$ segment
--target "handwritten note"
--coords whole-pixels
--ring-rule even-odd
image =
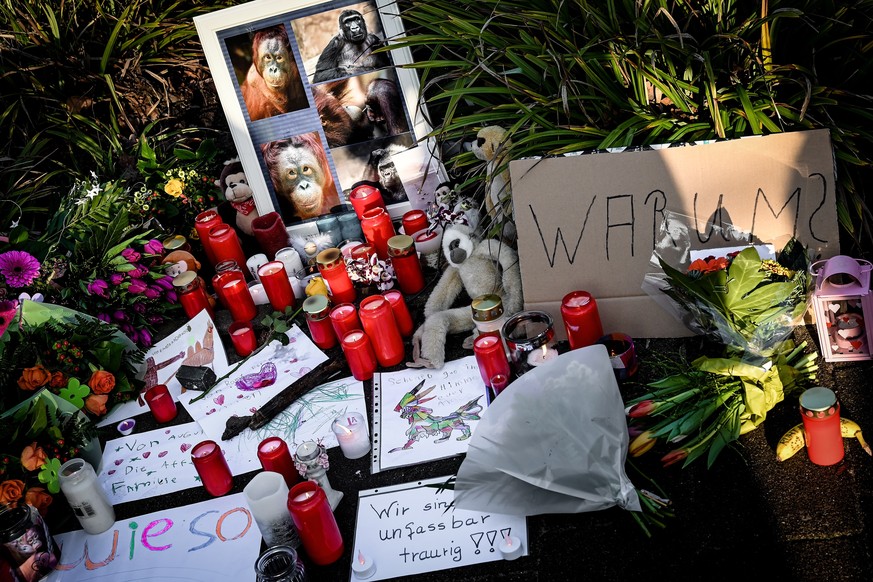
[[[53,536],[62,547],[61,565],[45,580],[52,582],[64,582],[104,580],[152,581],[183,580],[194,582],[235,582],[254,579],[254,564],[260,551],[261,536],[242,494],[236,494],[116,522],[114,526],[102,534],[88,535],[82,530]]]
[[[527,531],[525,517],[455,509],[452,505],[454,491],[427,486],[445,483],[447,476],[430,480],[362,491],[359,495],[355,540],[352,550],[353,559],[359,553],[373,560],[376,570],[374,581],[441,570],[503,559],[497,545],[507,536],[512,535],[522,541],[523,555],[527,555]]]
[[[485,389],[474,355],[446,363],[443,368],[436,370],[411,369],[379,374],[374,377],[374,432],[380,432],[379,446],[373,450],[373,472],[444,458],[464,453],[481,414],[486,406]],[[423,379],[425,383],[416,395],[409,394]]]

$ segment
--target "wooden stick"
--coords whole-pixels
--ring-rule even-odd
[[[222,435],[222,440],[230,440],[247,428],[256,429],[261,428],[300,397],[319,385],[325,383],[332,377],[346,368],[346,360],[342,357],[333,357],[321,363],[303,377],[295,382],[273,397],[251,416],[240,416],[228,418],[226,422],[226,427]]]

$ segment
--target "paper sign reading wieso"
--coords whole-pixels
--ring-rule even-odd
[[[691,334],[640,289],[645,274],[654,270],[649,263],[665,213],[671,211],[690,217],[693,237],[703,245],[713,236],[711,226],[730,225],[780,249],[792,234],[822,259],[839,254],[833,155],[828,130],[815,130],[637,152],[603,153],[544,159],[517,160],[510,163],[513,206],[518,233],[518,247],[526,309],[544,310],[553,316],[558,337],[565,337],[559,308],[561,299],[568,292],[581,289],[590,292],[596,299],[605,332],[623,332],[635,337],[673,337]]]

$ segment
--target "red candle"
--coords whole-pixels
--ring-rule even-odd
[[[252,353],[257,347],[257,341],[256,336],[252,327],[250,321],[234,321],[228,329],[235,351],[241,357],[246,357]]]
[[[235,261],[237,265],[246,265],[246,258],[243,252],[240,241],[235,231],[231,226],[222,223],[209,229],[208,238],[215,260],[219,262],[227,260],[231,260]]]
[[[371,380],[376,369],[377,360],[370,339],[362,330],[352,330],[343,335],[341,342],[342,349],[353,376],[357,380],[362,381]]]
[[[283,476],[287,486],[290,488],[299,481],[299,474],[295,468],[293,459],[290,454],[289,449],[285,441],[279,437],[273,436],[265,439],[259,444],[257,454],[259,460],[264,470],[279,473]]]
[[[334,303],[353,303],[358,296],[346,269],[344,257],[338,248],[330,248],[322,251],[315,257],[319,271],[328,285],[331,299]]]
[[[214,227],[224,223],[216,210],[211,209],[200,213],[196,216],[194,225],[204,251],[209,261],[213,266],[217,264],[209,239],[209,230]]]
[[[366,184],[362,184],[353,188],[349,195],[349,199],[359,220],[361,220],[365,211],[374,208],[385,208],[385,204],[378,188]]]
[[[410,236],[428,227],[429,223],[426,213],[419,209],[414,209],[403,214],[401,221],[403,228],[405,234]]]
[[[254,302],[242,271],[235,261],[227,260],[216,265],[216,274],[212,280],[213,285],[220,302],[230,311],[234,321],[250,321],[257,316],[258,310]]]
[[[274,310],[284,312],[286,308],[294,306],[294,297],[293,290],[283,264],[278,261],[272,261],[261,266],[258,270],[258,276]]]
[[[574,291],[564,296],[561,305],[561,312],[571,350],[595,344],[603,334],[602,326],[595,300],[591,294],[585,291]]]
[[[349,331],[362,329],[361,323],[354,305],[350,303],[342,303],[333,307],[329,314],[331,323],[338,338],[342,338]]]
[[[369,261],[369,259],[375,252],[375,248],[370,244],[366,243],[362,243],[351,249],[351,255],[352,259],[363,259]]]
[[[213,441],[207,440],[199,443],[192,448],[192,461],[204,487],[210,494],[217,497],[228,493],[233,486],[232,475],[219,445]]]
[[[177,407],[175,402],[166,385],[160,384],[154,386],[145,392],[144,398],[157,423],[164,423],[173,420],[177,414]]]
[[[172,283],[178,294],[180,302],[188,318],[192,319],[204,309],[208,312],[209,316],[214,319],[214,313],[205,290],[201,284],[196,272],[192,271],[188,271],[178,275],[173,279]]]
[[[315,481],[304,481],[293,486],[289,493],[287,506],[298,532],[304,549],[314,563],[321,566],[331,564],[340,558],[344,550],[344,546],[341,534],[324,490]]]
[[[407,235],[396,235],[388,240],[388,254],[391,259],[399,287],[407,295],[416,294],[424,288],[425,283],[421,265],[412,237]]]
[[[404,359],[405,353],[402,337],[399,330],[390,304],[386,298],[380,295],[374,295],[364,299],[360,305],[359,314],[363,328],[370,339],[379,365],[386,367],[397,365]]]
[[[383,260],[388,258],[388,240],[396,234],[390,216],[385,208],[375,208],[365,211],[361,223],[362,230],[368,243],[374,246],[379,258]]]
[[[803,422],[807,451],[810,461],[818,465],[826,466],[836,464],[844,458],[844,446],[840,423],[840,406],[833,391],[823,387],[813,387],[803,392],[800,397],[800,410]]]
[[[329,303],[328,298],[323,295],[316,295],[308,297],[304,302],[302,306],[313,343],[322,349],[330,349],[337,345],[337,338],[329,317]]]
[[[476,360],[485,386],[495,389],[495,392],[499,393],[492,380],[497,376],[507,380],[510,375],[510,367],[501,338],[497,336],[488,334],[489,335],[479,335],[474,341],[473,347]],[[500,391],[505,387],[505,383],[498,387]],[[498,383],[503,380],[499,377]]]
[[[398,290],[389,290],[382,294],[390,304],[399,331],[402,337],[408,337],[413,334],[414,328],[412,318],[407,305],[403,296]]]

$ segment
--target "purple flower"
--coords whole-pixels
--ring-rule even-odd
[[[138,303],[134,303],[132,307],[133,311],[139,314],[143,314],[146,312],[147,308],[145,304],[141,302],[136,302]]]
[[[112,319],[110,315],[106,313],[102,312],[97,314],[97,318],[107,323],[111,323]]]
[[[124,274],[120,273],[112,273],[109,277],[109,283],[114,286],[118,286],[123,282],[125,278]]]
[[[18,306],[18,301],[14,300],[4,300],[0,302],[0,336],[3,335],[10,324],[15,314],[15,312]]]
[[[120,254],[129,262],[134,263],[140,260],[141,254],[132,248],[128,247],[123,250]]]
[[[145,282],[140,279],[132,279],[127,288],[128,292],[132,294],[138,294],[142,293],[146,290],[147,286]]]
[[[107,298],[106,292],[108,288],[107,282],[101,279],[96,279],[87,285],[87,289],[90,294],[105,298]]]
[[[163,291],[160,286],[154,285],[150,285],[144,290],[144,294],[146,298],[151,299],[156,299],[162,296]]]
[[[37,278],[40,268],[40,264],[38,260],[27,252],[19,251],[10,251],[0,254],[0,272],[10,287],[17,288],[24,287],[30,284]]]
[[[176,291],[172,290],[170,290],[165,293],[165,297],[167,301],[171,304],[175,304],[178,300],[178,297]]]
[[[163,246],[161,242],[155,239],[150,239],[144,246],[144,252],[148,254],[155,255],[163,255]]]
[[[134,334],[135,330],[131,324],[127,323],[123,323],[119,325],[119,327],[124,333],[130,337],[133,332]]]
[[[156,280],[155,283],[165,290],[172,290],[173,288],[172,282],[172,278],[168,276],[164,276]]]
[[[148,268],[140,264],[134,264],[132,269],[127,273],[130,277],[136,279],[140,279],[146,276],[149,272]]]
[[[152,337],[147,329],[142,329],[138,331],[139,335],[139,344],[143,347],[150,347],[152,344]]]
[[[112,315],[113,319],[120,322],[125,322],[130,320],[129,316],[122,310],[116,310]]]
[[[146,317],[147,322],[152,325],[158,325],[163,324],[164,320],[163,316],[157,314],[153,314]]]

